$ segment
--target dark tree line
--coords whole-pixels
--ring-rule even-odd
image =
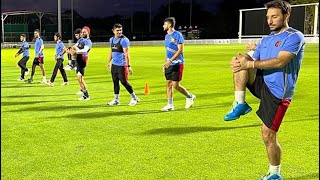
[[[239,18],[239,9],[262,8],[268,0],[246,0],[245,2],[238,0],[229,0],[227,1],[221,1],[221,3],[217,5],[216,11],[212,12],[207,11],[203,5],[193,1],[192,8],[191,25],[190,22],[190,4],[178,1],[172,1],[170,5],[171,10],[170,15],[177,19],[176,30],[180,25],[183,29],[192,25],[193,29],[196,25],[201,31],[200,38],[212,38],[216,39],[223,38],[238,38]],[[162,27],[163,21],[169,15],[168,8],[168,4],[162,6],[152,13],[151,22],[149,12],[139,11],[134,12],[132,16],[125,17],[118,15],[100,18],[95,17],[87,18],[83,18],[81,15],[74,11],[74,28],[81,27],[88,25],[91,29],[92,41],[107,41],[112,35],[112,27],[115,23],[119,23],[123,25],[124,33],[127,36],[131,39],[140,40],[151,40],[163,39],[164,32]],[[63,31],[66,37],[72,37],[71,30],[71,23],[70,18],[65,18],[63,21]],[[63,13],[67,16],[71,14],[70,10]],[[307,2],[315,0],[302,0]],[[293,0],[295,4],[297,0]]]
[[[124,34],[131,38],[136,37],[136,40],[163,39],[164,33],[162,27],[164,19],[169,15],[168,9],[168,4],[166,5],[162,5],[156,12],[152,12],[151,25],[149,19],[149,12],[138,11],[133,13],[132,17],[124,17],[120,15],[116,15],[102,18],[91,17],[86,19],[82,17],[76,12],[74,12],[74,27],[82,27],[87,24],[91,29],[92,39],[99,41],[107,41],[112,34],[111,30],[114,23],[121,23],[124,27]],[[206,11],[203,5],[193,1],[192,8],[192,16],[191,20],[193,28],[196,26],[201,30],[200,38],[238,38],[239,16],[239,9],[256,8],[263,7],[265,1],[251,0],[247,0],[245,3],[238,0],[230,0],[228,1],[222,1],[222,3],[217,6],[217,11],[213,12]],[[190,4],[178,1],[173,1],[170,5],[171,10],[170,15],[176,18],[177,23],[176,26],[176,30],[180,25],[182,28],[190,26]],[[67,31],[71,29],[70,19],[65,19],[66,23],[63,23],[63,30]],[[70,14],[70,11],[66,11],[65,14]]]

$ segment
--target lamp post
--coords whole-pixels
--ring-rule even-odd
[[[58,0],[58,31],[61,35],[61,0]]]

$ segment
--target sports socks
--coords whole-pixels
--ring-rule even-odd
[[[281,165],[274,166],[270,164],[269,167],[269,172],[273,174],[280,174],[280,169]]]
[[[235,91],[235,101],[239,103],[240,104],[246,103],[245,102],[245,91]]]
[[[173,103],[173,98],[168,98],[168,104],[172,105]]]
[[[119,101],[119,94],[114,94],[114,99],[118,101]]]

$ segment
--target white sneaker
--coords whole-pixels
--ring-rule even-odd
[[[191,107],[194,103],[194,101],[196,97],[195,95],[191,94],[192,97],[190,98],[186,98],[186,103],[185,108],[187,109]]]
[[[137,104],[140,100],[137,96],[135,100],[135,98],[132,98],[128,105],[131,106],[133,106]]]
[[[107,104],[107,105],[112,106],[116,105],[120,105],[120,104],[119,100],[116,100],[114,99],[108,103]]]
[[[17,81],[24,81],[24,79],[20,77],[20,78],[17,79]]]
[[[161,111],[173,111],[174,109],[174,108],[173,104],[167,104],[166,106],[161,109]]]
[[[46,82],[45,84],[51,87],[53,87],[55,85],[51,82]]]
[[[69,71],[73,69],[72,68],[70,65],[68,65],[64,67],[64,69]]]
[[[83,95],[83,93],[80,89],[80,91],[76,92],[76,95]]]
[[[42,83],[46,84],[47,83],[46,79],[43,79],[39,82]]]
[[[80,98],[77,99],[80,101],[86,101],[90,100],[90,97],[83,96]]]
[[[69,85],[69,83],[68,82],[64,82],[60,85],[62,86]]]

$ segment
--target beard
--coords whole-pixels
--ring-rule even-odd
[[[277,25],[272,27],[269,26],[270,30],[272,31],[276,31],[277,32],[284,28],[285,27],[285,23],[283,20],[282,24]]]
[[[281,26],[270,27],[271,32],[272,31],[276,31],[276,32],[281,30],[283,28],[282,24]]]
[[[87,38],[89,36],[87,35],[83,35],[83,38]]]

